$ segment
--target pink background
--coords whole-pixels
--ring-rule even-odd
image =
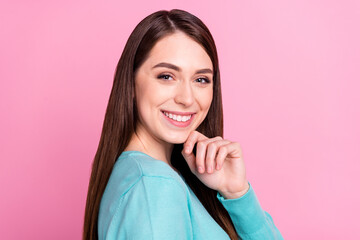
[[[270,213],[285,239],[360,239],[359,223],[360,205],[359,181],[360,115],[360,72],[360,6],[359,1],[292,0],[238,1],[190,1],[131,1],[125,4],[115,1],[4,1],[0,2],[0,109],[1,113],[0,136],[0,235],[2,239],[81,239],[84,209],[91,164],[98,144],[103,119],[116,65],[128,36],[139,21],[152,12],[162,9],[180,8],[195,14],[205,22],[213,34],[219,52],[225,111],[225,137],[242,145],[249,180],[252,184],[264,209]]]

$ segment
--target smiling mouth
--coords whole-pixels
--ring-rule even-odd
[[[186,122],[190,120],[191,118],[195,113],[191,114],[184,115],[176,114],[164,111],[161,112],[166,116],[166,117],[178,122]]]

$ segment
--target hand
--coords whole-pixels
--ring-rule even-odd
[[[200,181],[210,188],[218,191],[225,199],[231,199],[240,197],[248,191],[249,187],[248,180],[247,182],[244,162],[242,156],[242,151],[239,143],[226,140],[219,136],[211,139],[197,131],[192,131],[185,143],[182,152],[182,154],[186,161],[192,173],[198,177]],[[193,153],[194,144],[197,143],[196,156]]]

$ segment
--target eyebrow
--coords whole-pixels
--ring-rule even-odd
[[[182,71],[180,67],[177,66],[170,63],[162,62],[157,64],[151,69],[159,67],[164,67],[172,69],[176,71],[180,72]],[[209,73],[213,74],[213,71],[211,69],[207,68],[203,69],[201,69],[197,70],[195,74],[200,74]]]

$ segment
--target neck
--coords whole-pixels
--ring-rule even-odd
[[[160,160],[166,163],[171,167],[174,169],[171,164],[171,156],[174,145],[174,144],[161,141],[158,141],[151,137],[142,135],[139,133],[133,133],[133,134],[128,145],[125,149],[124,151],[129,151],[133,150],[140,151],[158,160]]]

